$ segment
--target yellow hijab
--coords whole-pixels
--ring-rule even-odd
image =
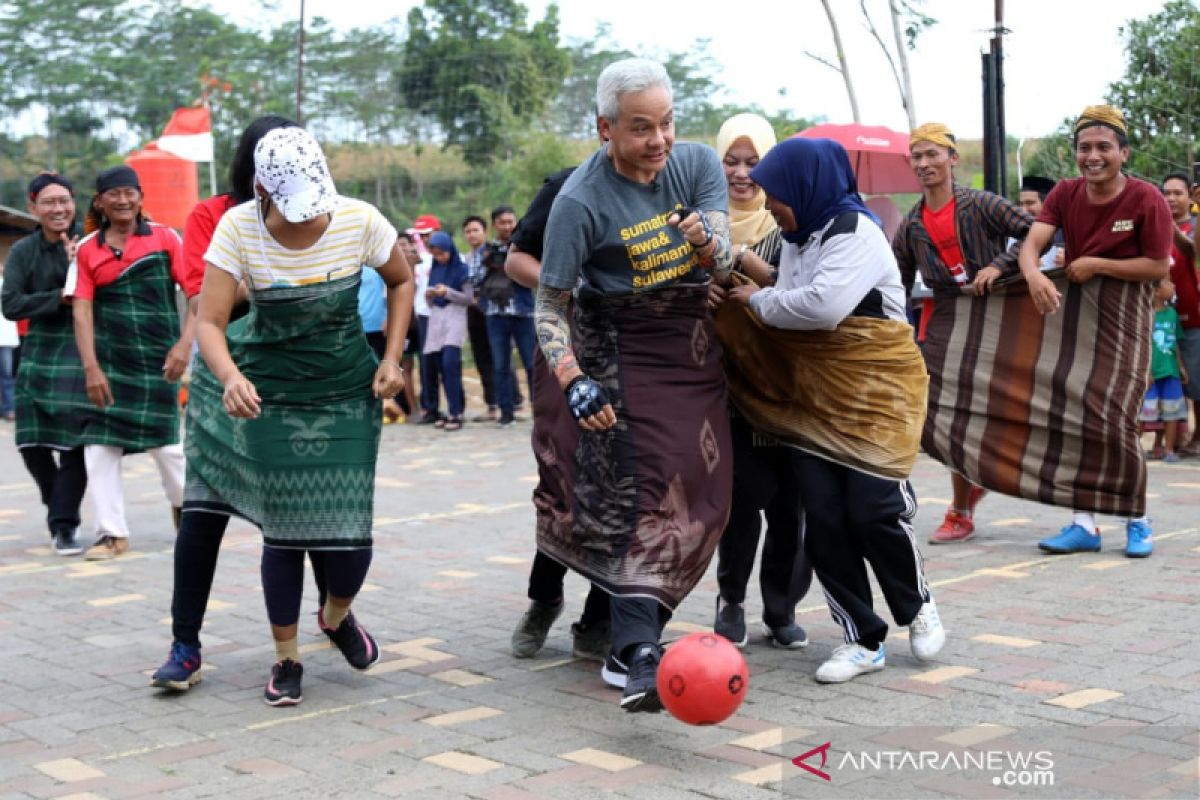
[[[760,187],[751,200],[742,202],[729,200],[732,242],[736,246],[745,245],[754,246],[771,232],[778,225],[765,207],[765,194]],[[776,144],[776,136],[770,123],[760,115],[749,113],[734,115],[722,125],[717,136],[717,154],[723,160],[728,151],[739,138],[748,138],[760,159]]]

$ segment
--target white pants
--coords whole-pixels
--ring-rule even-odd
[[[88,445],[83,449],[88,477],[88,492],[91,498],[95,519],[95,532],[98,537],[106,535],[128,539],[129,533],[125,512],[122,476],[122,448],[103,445]],[[185,463],[182,443],[147,450],[156,463],[167,498],[173,507],[182,506]]]

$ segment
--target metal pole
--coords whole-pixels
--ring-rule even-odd
[[[998,146],[998,189],[997,194],[1006,195],[1008,186],[1007,181],[1007,143],[1005,119],[1005,91],[1003,73],[1003,36],[1007,32],[1003,25],[1003,0],[995,0],[995,32],[993,42],[994,66],[995,113],[995,121]]]
[[[303,99],[304,42],[305,26],[305,0],[300,0],[300,16],[298,37],[297,73],[296,96],[296,121],[298,125],[303,125],[302,105]]]

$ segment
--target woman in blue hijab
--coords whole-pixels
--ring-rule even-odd
[[[871,412],[894,418],[893,403],[912,404],[873,376],[901,370],[919,390],[917,402],[924,408],[926,376],[905,316],[905,294],[896,262],[883,230],[858,195],[855,177],[844,149],[833,141],[792,138],[772,148],[749,175],[767,194],[767,207],[779,223],[785,241],[776,286],[760,289],[749,284],[729,291],[730,300],[748,306],[766,326],[802,331],[828,331],[830,359],[822,367],[842,378],[869,363],[854,390],[877,398]],[[945,633],[923,572],[922,560],[911,527],[917,504],[910,482],[872,472],[872,463],[852,462],[846,455],[803,448],[798,467],[802,503],[806,511],[805,550],[821,582],[834,620],[843,627],[845,641],[815,673],[818,683],[840,683],[884,668],[887,625],[873,610],[867,563],[871,566],[897,626],[910,626],[910,647],[918,660],[931,660],[945,643]],[[804,409],[830,430],[851,430],[865,421],[847,416],[840,408]]]
[[[467,335],[467,309],[473,297],[467,266],[462,260],[451,237],[443,232],[436,232],[430,238],[428,244],[433,260],[425,296],[430,310],[423,352],[427,359],[430,394],[440,405],[438,388],[439,382],[444,386],[449,415],[443,419],[439,409],[436,426],[448,431],[461,430],[463,423],[464,397],[462,385],[461,350]]]

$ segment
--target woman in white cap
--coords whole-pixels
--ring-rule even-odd
[[[255,199],[229,210],[219,223],[208,252],[197,330],[203,364],[199,364],[190,389],[186,445],[189,460],[183,526],[222,526],[232,513],[257,525],[263,532],[262,582],[277,655],[263,698],[272,706],[294,705],[302,700],[297,634],[305,552],[322,563],[328,595],[317,622],[354,668],[366,669],[379,659],[378,645],[350,613],[350,605],[363,583],[371,560],[374,477],[381,421],[381,397],[393,396],[404,387],[399,361],[412,307],[413,287],[410,266],[397,246],[397,232],[372,205],[337,195],[321,148],[305,130],[297,127],[272,130],[255,148]],[[388,320],[387,349],[377,360],[365,338],[356,307],[362,265],[377,269],[387,285]],[[251,286],[251,313],[230,325],[228,320],[240,280]],[[187,674],[176,688],[185,688],[198,680],[199,650],[187,655]]]

